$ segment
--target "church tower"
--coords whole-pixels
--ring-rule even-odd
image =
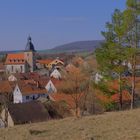
[[[27,61],[27,66],[28,72],[33,72],[34,71],[36,67],[36,63],[35,52],[36,52],[33,44],[32,41],[31,37],[29,36],[27,40],[27,43],[24,53],[25,60]]]

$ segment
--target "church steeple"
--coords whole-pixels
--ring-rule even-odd
[[[27,44],[25,50],[26,51],[33,51],[34,53],[35,50],[34,45],[33,45],[31,36],[30,35],[27,39]]]

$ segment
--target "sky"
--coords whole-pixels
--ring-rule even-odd
[[[25,47],[27,42],[27,38],[29,35],[31,36],[36,50],[48,49],[60,45],[76,41],[91,40],[99,40],[104,38],[99,33],[105,29],[105,23],[111,20],[111,16],[113,12],[116,8],[123,10],[125,7],[126,0],[0,0],[0,51],[9,50],[23,50]]]

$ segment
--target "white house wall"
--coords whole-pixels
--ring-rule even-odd
[[[38,99],[40,97],[48,98],[47,97],[49,96],[46,94],[35,94],[31,93],[33,94],[28,95],[23,95],[22,97],[22,101],[23,103],[32,101]],[[28,100],[27,97],[27,96],[28,96]]]
[[[46,93],[41,93],[43,94],[39,93],[40,94],[31,93],[28,95],[24,95],[20,90],[17,84],[16,86],[13,93],[13,103],[22,103],[29,102],[35,100],[40,97],[41,97],[47,98],[48,96],[47,91],[46,89]]]
[[[8,77],[8,81],[17,81],[17,78],[13,75],[11,75]]]
[[[57,92],[57,90],[51,80],[50,80],[45,87],[49,94],[49,91],[53,90],[51,91],[55,93]]]
[[[21,92],[17,84],[16,86],[13,93],[13,102],[16,103],[22,103],[23,101]]]
[[[56,79],[60,79],[61,77],[61,76],[60,72],[56,69],[51,73],[50,77],[52,77]]]
[[[6,65],[6,73],[18,73],[16,72],[21,73],[25,73],[26,72],[25,69],[25,65],[24,64],[20,64],[18,65]],[[22,70],[21,72],[21,68],[22,66]],[[12,69],[12,67],[13,67],[13,68]]]

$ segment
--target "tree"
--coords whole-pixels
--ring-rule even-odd
[[[60,86],[59,87],[58,91],[65,94],[70,95],[73,101],[75,109],[75,113],[77,117],[79,116],[78,111],[79,110],[82,97],[86,95],[85,94],[87,91],[89,87],[88,86],[88,82],[87,78],[88,79],[84,74],[85,73],[82,73],[80,69],[76,67],[72,67],[74,68],[70,70],[66,75],[64,80]]]
[[[122,77],[123,73],[127,70],[127,61],[130,56],[132,52],[131,48],[126,47],[125,41],[126,39],[124,27],[123,13],[119,10],[117,8],[112,16],[112,21],[110,24],[109,21],[106,25],[107,30],[106,32],[102,32],[102,34],[105,38],[105,43],[102,44],[102,47],[97,49],[96,52],[96,58],[99,65],[99,69],[106,78],[112,80],[117,79],[118,81],[119,86],[118,87],[118,91],[115,91],[119,93],[120,109],[122,108],[122,87],[123,81]],[[115,73],[115,77],[112,76],[113,73]]]
[[[127,8],[124,12],[123,15],[124,13],[124,26],[123,26],[126,33],[127,39],[126,45],[127,44],[129,44],[127,45],[135,50],[135,52],[134,50],[130,58],[130,62],[132,66],[132,80],[131,84],[132,88],[131,95],[132,95],[131,104],[131,109],[135,108],[134,107],[134,103],[135,91],[136,83],[135,85],[136,81],[136,62],[137,50],[139,46],[140,40],[140,22],[139,18],[140,12],[140,1],[138,0],[127,0]]]

